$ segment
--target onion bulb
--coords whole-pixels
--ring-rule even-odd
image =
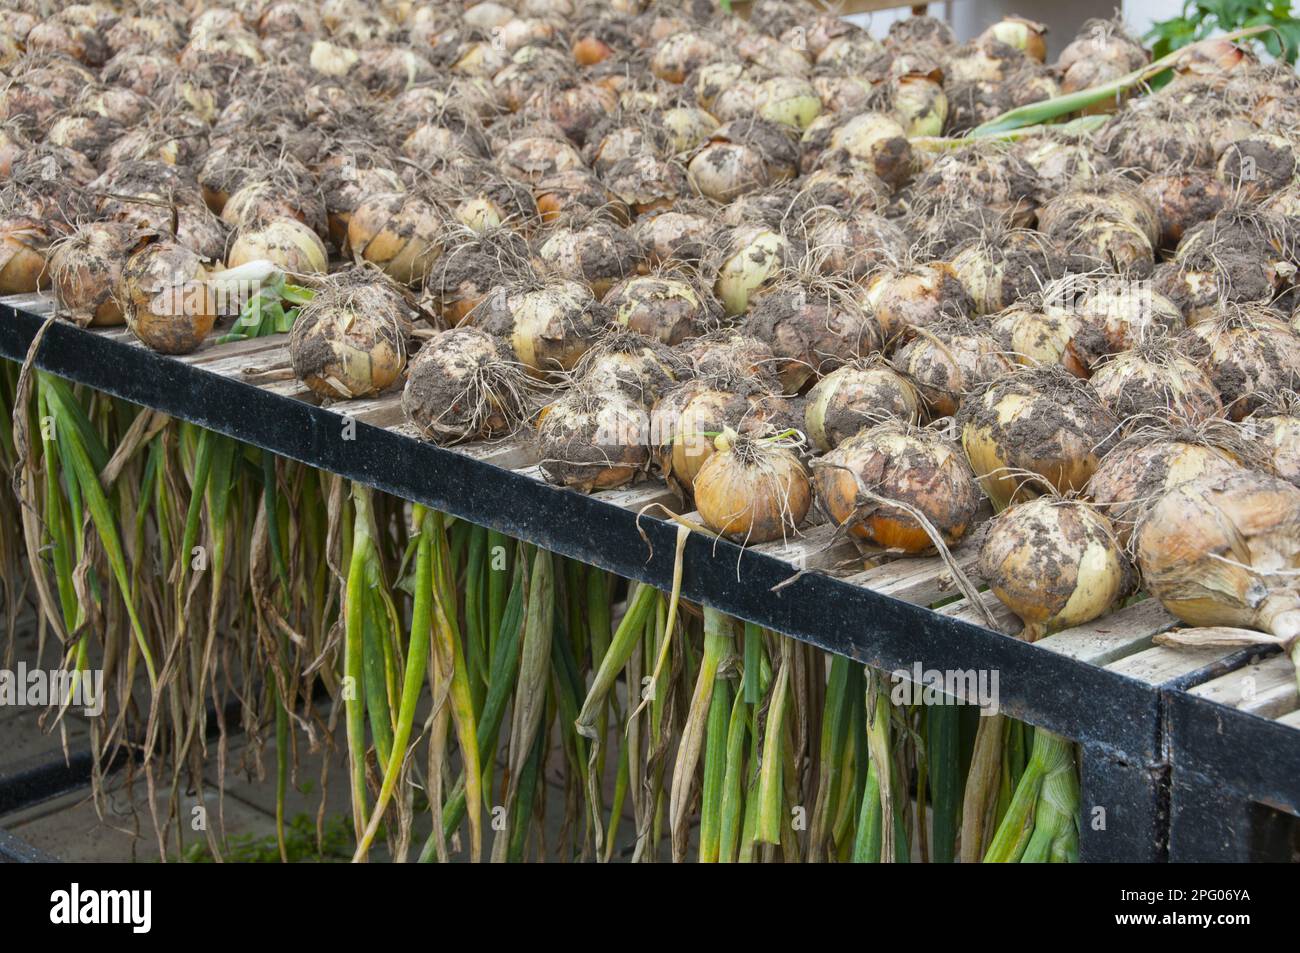
[[[536,258],[540,271],[556,277],[585,283],[596,297],[603,297],[615,283],[634,273],[643,257],[641,247],[631,232],[614,222],[597,217],[580,219],[555,227],[537,250]]]
[[[603,311],[586,286],[570,280],[554,279],[547,282],[524,282],[496,287],[470,317],[472,323],[486,332],[507,338],[519,361],[536,377],[571,370],[590,346],[604,323]]]
[[[1204,369],[1220,393],[1230,420],[1240,421],[1268,401],[1269,396],[1285,390],[1300,390],[1300,336],[1270,309],[1260,306],[1231,306],[1223,309],[1217,319],[1204,321],[1189,328],[1183,338],[1183,350]]]
[[[712,530],[742,543],[762,543],[787,538],[804,521],[811,503],[811,485],[806,469],[785,440],[739,434],[729,428],[714,440],[716,451],[704,462],[694,481],[695,503],[702,520]]]
[[[438,242],[443,220],[436,206],[427,199],[413,193],[398,192],[373,194],[358,205],[349,219],[347,237],[349,246],[355,254],[379,267],[391,278],[404,284],[411,284],[423,278],[441,252]]]
[[[507,343],[476,328],[464,327],[443,331],[426,341],[410,362],[402,395],[402,407],[408,421],[426,438],[447,444],[496,437],[514,432],[530,413],[534,386],[514,357]]]
[[[249,261],[260,260],[271,261],[286,273],[298,275],[323,274],[328,270],[328,252],[319,236],[299,220],[290,218],[278,218],[261,225],[239,231],[227,257],[227,265],[232,268]]]
[[[218,314],[215,298],[207,284],[209,274],[198,255],[189,249],[173,242],[159,241],[144,247],[129,258],[122,272],[117,298],[123,307],[127,324],[136,337],[153,350],[166,354],[182,354],[195,351],[211,330]]]
[[[687,279],[664,275],[633,276],[612,287],[603,299],[603,303],[611,312],[611,320],[624,328],[665,344],[674,346],[689,338],[702,334],[710,320],[709,307],[711,303]]]
[[[890,551],[916,554],[935,548],[929,531],[909,508],[918,511],[948,546],[960,540],[969,529],[983,499],[964,455],[941,435],[894,421],[869,428],[846,439],[813,465],[818,500],[832,520],[854,535]]]
[[[294,374],[315,393],[327,399],[347,399],[372,396],[395,384],[406,367],[408,339],[411,331],[411,313],[399,291],[382,280],[353,280],[338,281],[317,291],[311,302],[301,308],[290,335],[289,348]]]
[[[959,415],[963,444],[977,477],[997,510],[1048,490],[1065,493],[1082,489],[1115,439],[1119,424],[1086,384],[1059,367],[1024,368],[998,378],[963,402]]]
[[[728,315],[738,315],[748,310],[750,294],[775,277],[791,253],[791,246],[782,234],[761,226],[739,226],[725,236],[725,241],[720,247],[720,264],[717,269],[715,291]]]
[[[1099,361],[1149,341],[1164,339],[1183,330],[1185,323],[1181,312],[1173,302],[1151,288],[1149,282],[1106,279],[1093,283],[1070,276],[1045,287],[1042,297],[1052,303],[1059,295],[1070,296],[1082,292],[1076,299],[1059,302],[1074,314],[1074,327],[1062,364],[1078,376],[1087,377]]]
[[[851,160],[868,168],[882,180],[893,187],[901,186],[914,172],[915,157],[907,137],[907,132],[895,118],[883,113],[868,112],[854,116],[835,128],[830,137],[829,146],[831,153],[842,152]]]
[[[582,388],[602,392],[618,391],[648,409],[690,371],[688,364],[675,350],[660,342],[631,331],[612,331],[583,355],[575,367],[573,376]]]
[[[1257,411],[1243,422],[1246,434],[1251,438],[1253,444],[1262,454],[1270,470],[1278,476],[1300,487],[1300,397],[1293,393],[1286,392]]]
[[[1175,487],[1157,501],[1136,530],[1136,552],[1145,587],[1175,616],[1192,626],[1227,626],[1261,630],[1293,644],[1300,638],[1300,489],[1275,476],[1245,470],[1208,475]]]
[[[55,246],[50,262],[53,288],[60,306],[77,325],[84,326],[112,326],[124,323],[123,311],[117,294],[126,261],[142,237],[130,225],[114,222],[100,222],[84,225],[71,237]]]
[[[978,386],[1013,368],[1012,362],[992,336],[963,318],[951,317],[929,327],[917,327],[915,337],[894,355],[893,364],[915,384],[921,395],[932,419],[955,415],[965,395]]]
[[[1044,63],[1046,56],[1046,42],[1044,38],[1048,26],[1017,16],[1008,16],[991,25],[982,32],[976,41],[982,43],[1001,43],[1024,52],[1028,57]]]
[[[819,450],[828,451],[863,429],[889,421],[916,424],[920,415],[920,398],[912,385],[882,360],[866,360],[847,365],[829,373],[814,386],[807,396],[804,417],[806,433]]]
[[[807,383],[852,360],[882,350],[883,340],[879,326],[873,317],[860,307],[844,289],[829,283],[817,282],[804,285],[796,280],[762,291],[756,298],[744,327],[746,332],[771,347],[776,360],[774,369],[786,393],[799,393]]]
[[[881,326],[886,342],[904,341],[910,338],[916,328],[933,326],[946,315],[967,315],[974,306],[965,289],[950,266],[941,261],[923,264],[886,268],[874,273],[867,282],[863,300]]]
[[[979,315],[995,313],[1039,289],[1048,282],[1058,269],[1046,239],[1039,233],[1016,229],[994,229],[970,241],[963,243],[951,260],[952,269],[972,301],[974,314]]]
[[[1100,365],[1091,377],[1091,384],[1101,400],[1117,418],[1132,422],[1135,418],[1170,419],[1194,425],[1223,415],[1223,407],[1217,390],[1208,375],[1194,363],[1174,350],[1169,341],[1155,340],[1118,354]]]
[[[1063,365],[1067,359],[1068,348],[1078,326],[1078,318],[1073,312],[1052,304],[1032,300],[1015,304],[993,317],[990,328],[993,336],[1003,351],[1017,363],[1026,366],[1044,366]]]
[[[588,492],[622,486],[630,482],[649,465],[649,452],[646,445],[647,413],[644,407],[618,390],[608,391],[578,386],[547,407],[539,424],[537,438],[541,471],[549,482]]]
[[[786,132],[775,124],[753,116],[728,123],[713,132],[708,141],[695,152],[686,167],[690,184],[701,196],[725,204],[742,195],[793,178],[797,172],[798,151]]]
[[[1233,451],[1217,445],[1196,431],[1172,429],[1138,432],[1117,444],[1103,459],[1089,481],[1086,490],[1088,497],[1108,515],[1121,542],[1127,545],[1133,529],[1143,514],[1166,492],[1176,486],[1205,475],[1226,473],[1242,469]]]
[[[1079,625],[1100,617],[1130,590],[1135,577],[1107,518],[1089,504],[1047,496],[1018,504],[998,515],[990,525],[979,554],[979,572],[996,596],[1025,622],[1024,638],[1032,642],[1054,631]]]
[[[49,235],[44,226],[35,219],[25,216],[5,216],[0,221],[0,294],[17,294],[34,292],[49,282],[46,270]]]

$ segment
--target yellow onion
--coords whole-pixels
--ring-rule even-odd
[[[555,279],[545,282],[497,286],[470,316],[470,321],[485,332],[507,338],[519,362],[537,376],[571,370],[591,345],[603,323],[596,302],[587,286],[571,280]]]
[[[1109,521],[1092,505],[1048,496],[1018,504],[995,517],[984,540],[979,557],[979,571],[993,593],[1025,623],[1024,637],[1031,642],[1058,630],[1080,625],[1102,616],[1131,589],[1134,575]]]
[[[671,151],[675,154],[690,152],[705,142],[720,125],[716,118],[703,109],[686,106],[679,106],[666,109],[659,115],[659,122],[668,135]]]
[[[1064,365],[1067,351],[1078,324],[1078,317],[1072,312],[1051,304],[1026,302],[1013,305],[993,317],[990,327],[991,333],[1003,351],[1017,363],[1026,366]]]
[[[736,385],[731,381],[707,377],[684,382],[669,390],[653,407],[650,422],[650,443],[658,470],[670,486],[686,497],[692,493],[696,477],[705,463],[716,450],[715,437],[728,427],[741,432],[762,433],[772,421],[780,419],[788,410],[784,402],[764,390]]]
[[[747,193],[767,187],[794,177],[798,167],[798,151],[786,133],[776,124],[754,117],[749,117],[728,123],[712,133],[708,141],[697,150],[687,165],[687,174],[690,184],[699,194],[716,202],[727,203]]]
[[[603,304],[610,309],[612,322],[667,345],[676,345],[703,332],[710,318],[707,302],[690,281],[665,274],[628,277],[611,288],[603,299]]]
[[[350,157],[328,161],[321,175],[321,189],[324,194],[328,234],[337,246],[345,248],[348,224],[355,209],[368,195],[399,192],[405,187],[395,171],[382,165],[360,165]]]
[[[505,342],[473,327],[462,327],[443,331],[426,341],[409,364],[402,396],[402,407],[407,419],[423,437],[447,444],[501,436],[516,431],[531,410],[533,386]]]
[[[892,552],[915,554],[935,548],[932,534],[909,508],[918,511],[948,546],[966,535],[983,499],[966,459],[949,441],[933,431],[919,430],[902,423],[892,422],[873,426],[846,439],[813,465],[818,502],[837,525],[848,528],[852,534]]]
[[[975,472],[996,510],[1004,509],[1013,502],[1040,495],[1045,489],[1065,493],[1082,489],[1115,439],[1119,423],[1086,385],[1060,367],[1045,366],[1040,368],[1023,368],[996,379],[962,403],[959,415],[963,445]]]
[[[53,289],[61,306],[73,322],[81,326],[115,326],[125,322],[122,308],[117,296],[126,261],[140,240],[139,234],[130,225],[114,222],[100,222],[84,225],[70,238],[56,246],[50,258]]]
[[[776,359],[774,369],[786,393],[798,393],[809,382],[852,360],[882,350],[883,340],[879,325],[844,289],[830,283],[815,282],[806,284],[793,280],[762,291],[756,298],[744,327],[745,332],[770,346]]]
[[[881,326],[886,342],[903,341],[912,337],[915,328],[932,326],[949,314],[963,315],[971,311],[972,301],[950,266],[942,262],[883,269],[874,273],[867,281],[863,300]]]
[[[1136,552],[1145,587],[1175,616],[1192,626],[1223,626],[1256,629],[1288,642],[1293,650],[1300,637],[1300,488],[1274,476],[1246,470],[1210,475],[1178,485],[1158,500],[1136,529]]]
[[[655,50],[650,62],[650,71],[658,78],[674,84],[681,84],[695,71],[706,64],[715,62],[724,56],[724,52],[712,38],[697,31],[687,31],[674,34],[664,39]]]
[[[638,218],[633,227],[633,234],[645,251],[648,264],[658,266],[670,261],[695,262],[700,260],[710,246],[708,241],[714,230],[714,223],[704,215],[679,209],[656,212]]]
[[[770,370],[776,362],[772,347],[741,329],[722,327],[698,337],[687,339],[678,349],[679,354],[690,363],[697,377],[722,378],[764,388],[775,393],[780,385]]]
[[[1293,183],[1298,169],[1297,156],[1292,142],[1283,136],[1261,132],[1230,143],[1219,155],[1216,164],[1216,176],[1228,189],[1250,201],[1259,201]]]
[[[299,275],[324,274],[328,269],[328,253],[318,234],[296,219],[280,218],[238,232],[227,258],[227,265],[233,268],[250,261],[259,260],[271,261],[286,273]]]
[[[966,394],[978,386],[1011,369],[1013,364],[994,338],[963,318],[949,318],[930,327],[917,327],[915,337],[895,354],[893,360],[895,366],[915,384],[921,395],[932,419],[955,415]]]
[[[209,274],[198,255],[189,249],[173,242],[159,241],[144,247],[129,258],[122,272],[117,296],[124,311],[126,323],[138,339],[151,349],[166,354],[182,354],[194,351],[211,331],[217,316],[216,300],[207,283]]]
[[[717,270],[715,291],[727,314],[735,316],[748,310],[750,294],[774,278],[785,263],[790,253],[790,245],[783,235],[762,226],[750,225],[733,229],[721,247],[721,263]]]
[[[497,158],[504,173],[534,184],[549,175],[568,170],[585,168],[581,155],[573,145],[563,139],[540,135],[532,135],[513,139],[497,152]]]
[[[1194,363],[1174,350],[1170,341],[1157,340],[1116,355],[1099,366],[1090,380],[1098,396],[1118,419],[1131,421],[1135,418],[1170,419],[1194,425],[1223,415],[1223,406],[1217,390],[1208,375]]]
[[[806,470],[794,451],[779,440],[740,435],[728,429],[714,441],[716,451],[704,462],[694,481],[695,504],[702,520],[712,530],[739,542],[756,544],[787,538],[804,521],[811,503],[811,484]]]
[[[355,254],[376,265],[390,277],[401,283],[410,284],[422,279],[442,251],[437,240],[444,224],[439,211],[429,200],[412,193],[377,193],[362,201],[353,212],[348,223],[348,244]]]
[[[881,360],[868,360],[847,365],[828,373],[807,394],[804,416],[806,434],[819,450],[828,451],[863,429],[889,421],[915,424],[920,418],[920,398],[909,381]]]
[[[629,483],[649,465],[649,452],[645,440],[648,427],[647,413],[643,406],[617,390],[603,391],[579,385],[547,407],[538,426],[537,442],[542,475],[550,482],[587,492],[621,486]]]
[[[289,348],[294,374],[315,393],[328,399],[347,399],[377,395],[397,382],[406,367],[412,313],[398,290],[380,279],[341,281],[318,290],[310,303],[302,307],[290,333]]]
[[[573,376],[582,388],[599,392],[618,391],[648,409],[683,377],[689,373],[689,364],[675,350],[660,342],[634,332],[616,330],[603,336],[599,342],[585,353],[574,368]]]
[[[963,244],[951,260],[951,267],[972,301],[974,315],[994,314],[1039,289],[1047,283],[1057,269],[1045,238],[1037,233],[1020,230],[995,230]]]
[[[1058,291],[1074,282],[1074,291],[1082,290],[1082,294],[1072,302],[1062,301],[1074,314],[1074,327],[1062,364],[1078,376],[1087,377],[1100,360],[1150,341],[1163,340],[1185,329],[1185,321],[1179,308],[1165,296],[1153,290],[1148,282],[1104,279],[1096,283],[1075,281],[1072,276],[1044,288],[1043,297],[1048,301],[1054,301]]]
[[[822,111],[822,103],[815,88],[805,78],[792,76],[778,76],[764,81],[757,86],[755,98],[751,105],[763,119],[797,130],[804,130]]]
[[[1206,372],[1220,393],[1229,419],[1239,421],[1266,403],[1270,396],[1285,390],[1300,390],[1300,336],[1269,308],[1249,306],[1235,306],[1224,309],[1216,319],[1204,321],[1189,328],[1184,335],[1183,348]]]
[[[1104,457],[1088,483],[1086,491],[1088,497],[1108,515],[1121,542],[1127,545],[1132,532],[1142,515],[1166,492],[1176,486],[1208,474],[1220,474],[1242,469],[1237,458],[1228,450],[1203,439],[1195,431],[1185,433],[1171,429],[1136,434],[1121,442]]]
[[[841,151],[853,160],[867,166],[882,180],[892,186],[898,187],[912,175],[915,158],[904,128],[895,118],[883,113],[867,112],[850,118],[831,133],[829,145],[832,152]]]
[[[44,226],[35,219],[24,216],[7,216],[0,220],[0,294],[17,294],[33,292],[49,283],[46,267],[49,235]]]
[[[1047,31],[1046,25],[1016,16],[1009,16],[1002,19],[985,29],[976,42],[998,42],[1022,51],[1031,58],[1044,63],[1046,56],[1046,43],[1044,37]]]
[[[820,209],[807,215],[804,220],[809,258],[823,275],[861,281],[880,267],[881,262],[895,262],[905,258],[909,241],[900,227],[882,216],[850,207],[844,210]]]
[[[426,276],[423,286],[423,297],[449,326],[459,325],[484,301],[493,288],[513,277],[528,272],[528,245],[524,238],[506,227],[478,232],[460,225],[450,225],[439,243],[446,249]]]
[[[1294,394],[1287,394],[1279,399],[1271,402],[1257,411],[1244,421],[1243,425],[1254,446],[1260,451],[1272,472],[1300,488],[1300,399]]]
[[[553,229],[537,251],[536,259],[541,272],[561,278],[585,283],[596,297],[604,296],[615,283],[635,273],[643,256],[638,242],[628,230],[614,222],[597,218],[564,223]]]

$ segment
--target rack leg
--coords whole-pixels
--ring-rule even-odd
[[[1085,744],[1081,746],[1081,783],[1080,860],[1084,862],[1159,862],[1166,859],[1165,847],[1168,822],[1168,768],[1163,765],[1150,765],[1122,760],[1113,753]]]
[[[1169,846],[1169,859],[1174,862],[1287,862],[1291,860],[1291,844],[1297,818],[1231,794],[1220,784],[1189,770],[1179,769],[1174,772],[1171,788],[1171,808]]]

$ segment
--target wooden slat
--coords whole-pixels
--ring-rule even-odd
[[[1300,729],[1300,710],[1296,710],[1277,719],[1279,723],[1293,728]]]
[[[836,528],[828,523],[803,530],[800,536],[787,540],[776,541],[752,547],[757,551],[790,563],[797,568],[804,570],[836,568],[856,556],[856,550],[852,543],[843,537],[836,539]]]
[[[1121,659],[1104,667],[1109,670],[1152,685],[1163,684],[1209,666],[1235,653],[1238,649],[1206,648],[1193,648],[1156,646]]]
[[[1023,627],[1020,619],[991,592],[982,592],[979,597],[997,623],[997,629],[1007,634],[1015,634]],[[939,614],[955,618],[978,625],[988,626],[983,612],[963,598],[936,610]]]
[[[250,362],[256,357],[258,364],[268,363],[266,359],[267,355],[277,352],[284,352],[277,356],[283,361],[288,361],[287,334],[278,334],[221,344],[217,344],[215,339],[211,338],[196,351],[177,358],[184,363],[200,366],[206,365],[214,361],[239,356]]]
[[[449,446],[448,449],[496,466],[506,469],[516,470],[537,463],[538,457],[535,442],[527,432],[498,440],[476,442]]]
[[[675,511],[676,497],[663,482],[651,480],[633,486],[598,492],[594,495],[601,500],[620,507],[638,512],[650,506],[661,505]],[[651,515],[663,517],[662,511],[652,511]]]
[[[1294,665],[1284,656],[1275,656],[1250,664],[1192,689],[1190,693],[1222,704],[1265,717],[1278,717],[1295,710],[1300,702]]]
[[[1040,640],[1036,644],[1051,651],[1097,665],[1107,665],[1151,647],[1153,636],[1177,625],[1177,621],[1154,599],[1147,599],[1086,624],[1059,632]]]

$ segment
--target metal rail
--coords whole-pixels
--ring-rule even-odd
[[[1107,810],[1105,830],[1091,833],[1086,816],[1080,852],[1088,859],[1161,859],[1165,807],[1161,685],[1176,680],[1191,683],[1229,670],[1245,655],[1220,652],[1168,660],[1149,638],[1170,623],[1148,611],[1129,626],[1107,619],[1032,645],[974,624],[972,607],[952,606],[938,612],[817,571],[804,572],[773,554],[691,534],[685,545],[682,596],[884,671],[909,670],[919,661],[923,669],[998,671],[1002,712],[1074,739],[1084,747],[1084,795]],[[526,471],[508,470],[460,450],[437,447],[395,430],[347,417],[348,405],[327,409],[293,397],[282,387],[255,386],[208,369],[203,363],[160,356],[118,334],[88,331],[57,321],[48,328],[34,360],[37,367],[72,381],[188,421],[280,455],[434,508],[663,590],[671,589],[677,530],[674,523],[604,499],[550,486]],[[22,362],[45,319],[32,299],[0,300],[0,356]]]

